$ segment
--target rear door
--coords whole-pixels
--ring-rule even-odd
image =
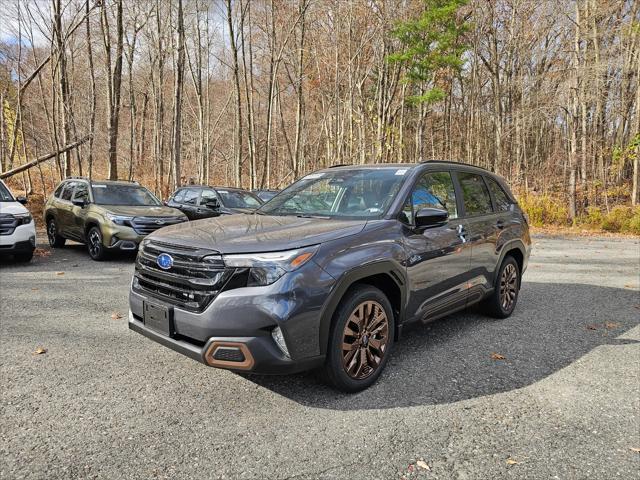
[[[496,247],[498,235],[496,226],[498,219],[494,212],[490,193],[483,175],[474,172],[464,171],[456,171],[458,188],[463,201],[463,207],[464,217],[467,223],[467,241],[471,249],[469,289],[469,295],[468,304],[476,301],[489,289],[493,288],[493,277],[497,261],[497,252]]]
[[[71,200],[73,196],[75,188],[78,182],[74,181],[69,181],[65,186],[60,197],[57,201],[57,224],[58,232],[64,236],[67,236],[71,238],[75,238],[73,225],[74,223],[73,210]]]
[[[465,229],[465,220],[460,218],[460,203],[457,198],[452,176],[450,171],[435,171],[422,174],[405,203],[400,219],[405,225],[403,229],[407,261],[407,272],[410,286],[409,301],[407,311],[410,319],[427,321],[451,311],[465,306],[469,274],[471,250],[466,246]],[[423,208],[435,208],[446,209],[450,215],[446,225],[424,229],[416,229],[414,221],[415,213]]]

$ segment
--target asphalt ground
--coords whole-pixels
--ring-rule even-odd
[[[455,479],[523,478],[530,479],[640,479],[640,244],[638,240],[537,238],[516,311],[508,320],[491,320],[472,310],[405,331],[377,385],[356,395],[341,394],[323,385],[314,373],[280,377],[245,376],[205,367],[127,329],[127,294],[134,263],[130,255],[99,263],[91,261],[82,246],[75,244],[52,252],[45,248],[30,264],[0,263],[0,479],[107,478],[252,478],[279,479],[306,478],[368,479],[422,478]],[[39,346],[47,353],[35,354]]]

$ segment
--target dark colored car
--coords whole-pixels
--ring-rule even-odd
[[[227,216],[168,227],[149,236],[140,247],[130,294],[129,328],[209,366],[262,374],[283,373],[322,367],[328,380],[340,390],[358,391],[374,383],[388,360],[395,340],[409,322],[428,322],[480,302],[489,316],[507,318],[514,310],[531,247],[528,222],[503,179],[480,168],[454,163],[432,161],[419,164],[363,165],[322,170],[300,179],[251,215]]]
[[[245,213],[250,213],[261,206],[264,202],[254,194],[243,189],[227,187],[189,186],[180,188],[174,192],[165,205],[181,210],[191,220],[227,215]]]
[[[135,182],[90,180],[83,177],[72,177],[60,183],[45,204],[44,217],[50,246],[56,248],[63,247],[67,239],[85,243],[89,254],[93,260],[103,260],[109,251],[124,250],[135,250],[145,236],[164,226],[186,221],[187,217],[178,210],[164,206],[150,191]]]
[[[266,202],[270,200],[277,195],[280,191],[281,190],[263,189],[261,190],[253,190],[252,192],[257,196],[264,202]]]

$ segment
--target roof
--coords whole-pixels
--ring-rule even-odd
[[[422,162],[400,163],[391,163],[357,164],[353,164],[349,165],[343,164],[328,167],[320,170],[347,170],[356,168],[361,169],[373,169],[390,168],[401,169],[399,168],[412,169],[424,165],[436,165],[449,166],[453,165],[461,167],[468,167],[490,172],[484,168],[478,166],[460,162],[443,160],[427,160]]]

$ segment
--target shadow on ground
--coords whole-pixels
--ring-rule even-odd
[[[342,410],[376,409],[447,403],[509,391],[530,385],[560,370],[600,345],[622,345],[640,342],[615,338],[640,323],[639,296],[638,291],[580,284],[525,283],[515,312],[509,319],[499,320],[489,319],[473,309],[426,325],[418,325],[406,328],[401,339],[395,344],[392,358],[377,384],[365,391],[354,395],[341,394],[325,386],[316,373],[287,376],[246,376],[248,380],[306,406]],[[495,360],[490,357],[494,352],[504,356],[505,360]]]
[[[12,256],[0,256],[0,268],[6,268],[11,267],[18,268],[28,271],[34,270],[43,271],[62,269],[59,264],[69,267],[77,267],[84,264],[82,262],[92,262],[85,245],[79,243],[68,241],[64,247],[58,248],[52,248],[47,245],[39,244],[33,258],[30,262],[19,262]],[[135,260],[137,254],[137,250],[133,251],[110,251],[102,263],[106,266],[118,266],[132,264]]]

